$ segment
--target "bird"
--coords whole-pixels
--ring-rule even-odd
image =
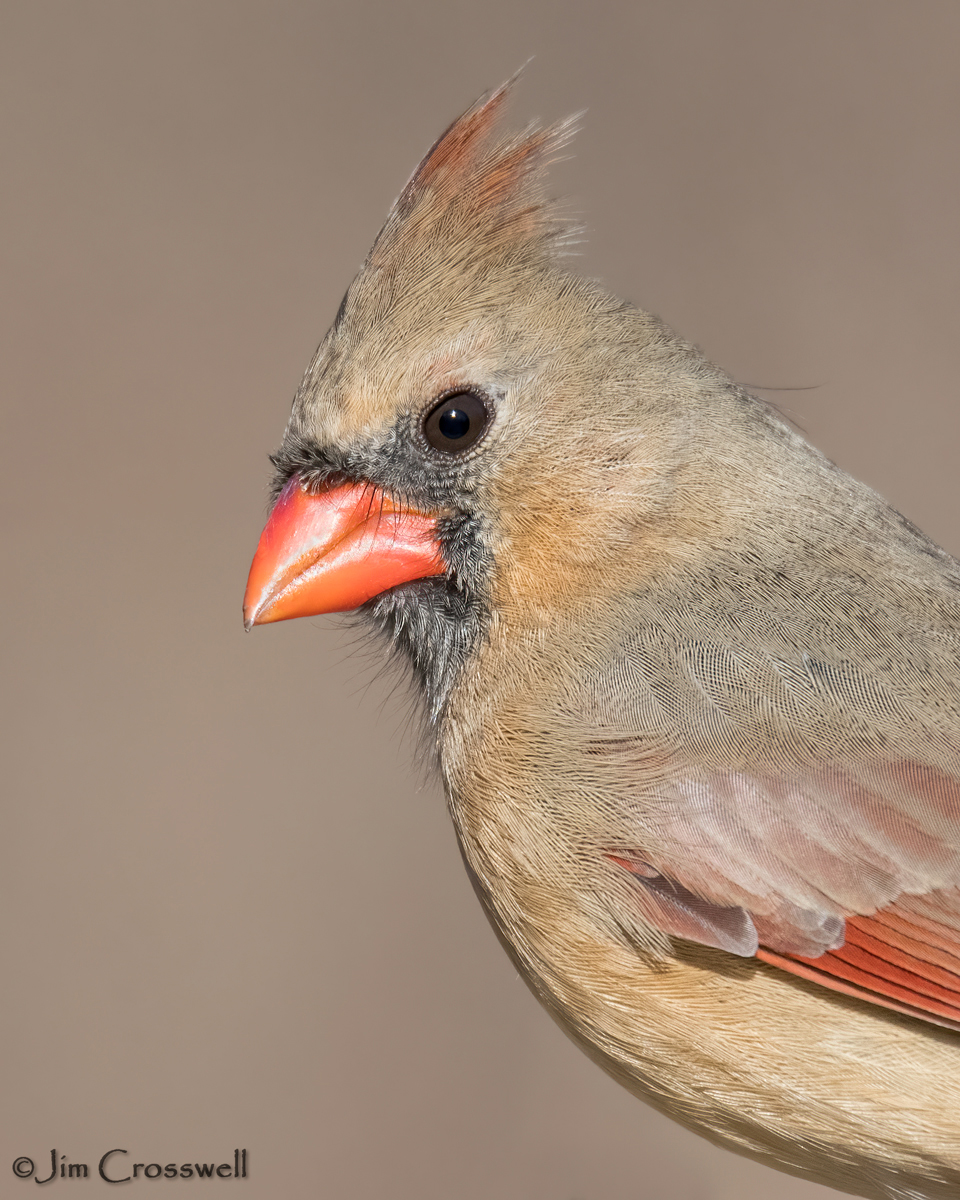
[[[503,127],[512,81],[478,99],[434,144],[399,195],[300,385],[274,464],[273,504],[250,570],[244,604],[245,626],[353,609],[389,655],[407,663],[469,877],[495,932],[530,988],[573,1041],[630,1091],[707,1139],[783,1171],[874,1200],[947,1200],[960,1190],[960,565],[874,492],[820,454],[770,405],[750,394],[663,322],[571,269],[568,249],[580,236],[544,182],[578,122]]]

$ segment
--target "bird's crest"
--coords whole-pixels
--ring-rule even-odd
[[[476,102],[449,126],[422,160],[395,203],[371,253],[371,263],[377,265],[399,245],[414,241],[422,248],[425,242],[461,243],[464,250],[472,245],[487,256],[496,246],[556,253],[571,231],[568,223],[561,219],[554,204],[545,199],[542,183],[545,171],[576,130],[577,117],[545,128],[534,123],[517,135],[497,136],[502,110],[514,84],[514,78]]]

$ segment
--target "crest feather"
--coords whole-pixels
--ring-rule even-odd
[[[545,169],[576,131],[578,117],[545,128],[535,123],[514,136],[496,136],[504,105],[513,88],[516,77],[480,99],[450,125],[420,163],[397,200],[371,254],[372,263],[383,262],[384,255],[399,244],[420,254],[428,245],[459,240],[475,246],[482,242],[489,252],[495,244],[516,248],[523,243],[540,254],[569,239],[571,231],[544,196],[541,184]]]
[[[417,167],[399,199],[398,207],[410,210],[424,190],[431,187],[442,189],[445,182],[468,176],[476,166],[491,138],[511,86],[512,81],[502,85],[491,94],[482,97],[451,124],[437,140]]]

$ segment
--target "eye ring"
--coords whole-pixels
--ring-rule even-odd
[[[477,391],[465,388],[449,392],[440,398],[427,412],[422,422],[422,433],[430,448],[446,455],[457,455],[475,445],[488,428],[493,414],[491,406],[485,397]]]

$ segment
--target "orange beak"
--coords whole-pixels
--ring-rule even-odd
[[[295,475],[284,489],[269,516],[251,566],[244,601],[244,622],[247,629],[259,624],[318,614],[351,610],[398,584],[445,573],[446,568],[436,536],[436,517],[396,505],[381,490],[368,484],[346,483],[315,493],[306,490]]]

